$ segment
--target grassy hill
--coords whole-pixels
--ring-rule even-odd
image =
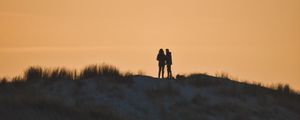
[[[10,83],[3,79],[0,84],[0,119],[5,120],[110,120],[212,120],[264,120],[268,119],[277,120],[300,120],[300,95],[292,90],[286,85],[280,85],[273,89],[264,87],[259,84],[252,84],[234,81],[224,76],[216,77],[203,74],[193,74],[185,76],[179,76],[175,79],[159,79],[148,76],[139,75],[135,75],[131,73],[122,73],[115,67],[108,65],[91,65],[79,72],[68,70],[63,68],[51,69],[45,69],[38,67],[32,67],[25,71],[24,77],[16,77]]]

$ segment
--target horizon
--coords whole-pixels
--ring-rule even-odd
[[[88,1],[59,0],[49,1],[29,0],[24,1],[16,0],[0,1],[0,77],[11,77],[22,75],[24,70],[30,66],[55,67],[63,67],[80,70],[87,65],[105,63],[113,65],[125,72],[129,71],[134,72],[143,71],[147,75],[157,77],[158,68],[156,58],[159,48],[169,48],[173,56],[173,67],[174,74],[206,73],[213,75],[217,72],[225,72],[240,80],[259,82],[266,85],[281,83],[288,84],[296,90],[300,91],[300,13],[300,1],[294,0],[270,0],[262,1],[258,0],[248,1],[232,0],[228,1],[216,0],[211,1],[183,0],[144,1],[138,0],[121,1],[123,0],[104,1],[86,0]]]

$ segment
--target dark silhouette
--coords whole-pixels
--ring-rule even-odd
[[[172,56],[170,51],[168,50],[170,49],[166,49],[166,58],[167,72],[167,76],[168,74],[167,78],[172,79],[172,72],[171,68],[172,62]]]
[[[192,118],[198,120],[212,117],[213,112],[216,119],[248,118],[252,116],[256,120],[279,120],[284,119],[300,120],[300,93],[290,88],[288,84],[281,84],[269,86],[271,89],[259,83],[250,83],[232,80],[227,73],[221,72],[221,76],[211,76],[204,73],[195,73],[188,75],[176,75],[176,81],[166,81],[162,80],[156,81],[153,77],[129,73],[124,73],[114,66],[105,64],[99,65],[88,65],[79,71],[60,67],[56,68],[47,68],[36,66],[28,68],[23,76],[10,79],[0,78],[0,120],[30,120],[34,118],[44,119],[73,120],[115,120],[130,119],[134,118],[139,119],[147,118],[152,119],[162,118],[171,119],[175,118],[186,119],[191,119],[190,115],[195,115]],[[143,109],[150,109],[154,111],[148,112],[141,111],[141,108],[135,106],[143,106]],[[104,97],[112,102],[101,100],[94,102],[93,100]],[[187,92],[190,99],[181,100]],[[164,109],[155,106],[167,106],[172,109]],[[120,99],[126,99],[123,104],[119,104]],[[76,102],[73,103],[64,101],[69,101],[70,97]],[[204,94],[203,90],[209,92],[209,94]],[[123,116],[126,114],[132,114],[132,116]],[[115,111],[121,107],[122,111]],[[273,114],[274,110],[279,114]],[[265,107],[271,109],[261,109]],[[76,101],[80,101],[79,105]]]
[[[156,59],[158,62],[159,70],[158,74],[158,78],[161,78],[159,77],[164,78],[164,70],[166,57],[164,53],[163,49],[160,49]]]

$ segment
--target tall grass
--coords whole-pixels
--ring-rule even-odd
[[[255,94],[255,95],[259,94],[263,94],[263,93],[272,91],[277,94],[290,96],[293,95],[300,95],[300,93],[292,88],[287,84],[283,84],[265,85],[261,84],[263,83],[255,82],[246,82],[248,81],[241,82],[232,79],[232,78],[228,73],[224,72],[218,72],[220,73],[216,73],[215,76],[213,76],[205,74],[200,73],[196,74],[191,74],[186,76],[182,75],[177,75],[176,79],[197,87],[217,86],[226,87],[226,84],[232,83],[237,84],[244,89],[243,90],[243,91],[249,94]]]
[[[6,85],[8,82],[7,78],[1,78],[0,81],[0,87],[2,85]]]
[[[51,70],[48,72],[49,76],[50,79],[54,80],[63,79],[72,80],[76,78],[76,71],[72,71],[64,68],[58,68]]]
[[[273,89],[281,93],[286,94],[300,94],[296,92],[298,91],[296,91],[289,86],[288,84],[283,84],[282,83],[278,84],[269,86],[269,88]]]
[[[76,78],[75,74],[76,73],[72,71],[65,68],[53,68],[55,69],[42,68],[37,66],[35,67],[30,67],[26,70],[25,70],[24,74],[24,78],[23,79],[28,81],[41,80],[56,80],[61,79],[72,80]]]
[[[122,73],[118,68],[112,65],[106,64],[101,64],[99,65],[96,64],[92,65],[87,65],[89,66],[83,68],[82,70],[78,72],[75,70],[71,70],[64,68],[53,68],[55,69],[44,68],[37,66],[32,66],[25,70],[23,78],[20,77],[17,79],[29,81],[44,80],[71,80],[88,79],[92,78],[109,77],[113,77],[117,78],[122,77],[130,77],[134,75],[133,73],[129,72]]]
[[[101,77],[101,76],[112,77],[118,77],[122,76],[121,72],[114,66],[106,64],[101,64],[103,65],[90,65],[84,68],[81,72],[79,76],[79,78],[83,79],[86,78]]]
[[[132,83],[131,77],[135,75],[135,74],[131,72],[127,72],[123,73],[116,67],[112,65],[106,64],[102,64],[98,65],[93,63],[93,65],[89,65],[85,67],[80,71],[65,69],[67,68],[51,68],[53,69],[38,67],[40,66],[32,66],[25,70],[23,77],[18,76],[13,78],[10,80],[6,78],[0,78],[0,84],[4,84],[8,83],[8,81],[12,81],[12,83],[20,83],[20,81],[27,81],[50,80],[81,80],[97,78],[102,78],[104,77],[114,81],[128,83]],[[183,80],[184,82],[192,85],[198,87],[202,87],[214,85],[224,85],[225,81],[233,81],[228,73],[224,72],[218,72],[213,76],[205,74],[199,74],[181,75],[177,75],[176,78],[179,81]],[[281,84],[270,86],[264,86],[259,83],[243,83],[253,86],[253,89],[262,88],[270,88],[277,91],[278,93],[289,94],[299,94],[298,92],[292,89],[289,85],[285,84]],[[144,75],[140,70],[137,75]]]
[[[44,68],[39,67],[35,66],[37,67],[31,66],[33,67],[29,67],[26,71],[25,69],[24,78],[24,79],[28,81],[33,80],[37,80],[42,79],[46,77],[45,72],[43,71],[46,71],[42,69]]]
[[[229,74],[229,73],[222,71],[221,72],[217,72],[215,73],[215,77],[217,77],[225,79],[230,79],[231,77]]]

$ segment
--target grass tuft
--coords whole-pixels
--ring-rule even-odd
[[[118,70],[115,66],[104,64],[100,65],[90,65],[84,68],[81,72],[79,78],[84,79],[88,78],[101,77],[105,76],[106,77],[118,77],[122,76],[122,75],[119,70],[119,68]]]

